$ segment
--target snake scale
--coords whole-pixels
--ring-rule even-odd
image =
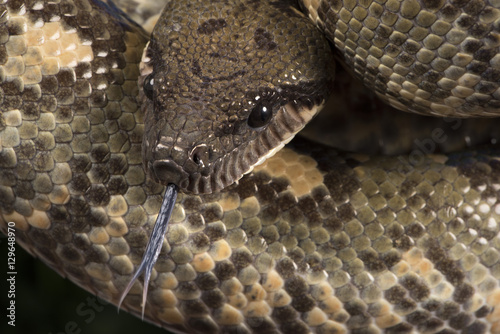
[[[211,158],[260,136],[268,126],[275,132],[257,144],[262,154],[275,153],[271,143],[283,128],[288,135],[304,126],[296,120],[312,118],[311,111],[328,95],[316,79],[330,85],[327,41],[316,43],[317,30],[306,30],[307,20],[286,2],[236,1],[171,1],[170,16],[153,33],[150,51],[142,55],[148,36],[111,3],[82,0],[29,1],[0,0],[0,226],[5,234],[9,222],[15,222],[17,242],[62,275],[100,297],[116,304],[140,262],[162,201],[164,186],[156,182],[172,176],[186,191],[179,194],[151,279],[144,318],[178,333],[500,333],[500,151],[495,146],[451,154],[413,154],[394,157],[344,153],[303,139],[294,141],[230,186],[256,157],[246,150],[246,163],[233,157],[230,164]],[[500,110],[500,5],[499,1],[387,0],[306,1],[302,6],[338,48],[338,56],[380,96],[395,107],[425,114],[493,115]],[[142,279],[135,282],[121,307],[138,315],[142,314]],[[301,32],[286,47],[280,34],[267,29],[273,24],[280,32],[299,27]],[[212,160],[227,170],[210,181]],[[439,127],[428,136],[437,144],[447,140]],[[193,52],[208,55],[184,68],[183,60],[193,56]],[[267,125],[269,110],[288,125]],[[155,159],[166,161],[186,161],[184,173],[171,162],[155,165]],[[171,107],[160,117],[150,111],[159,106]],[[240,80],[253,92],[246,95],[237,89]],[[166,47],[157,43],[163,33],[170,39]],[[242,39],[246,44],[240,51],[231,47]],[[137,83],[141,56],[143,61],[139,90]],[[276,12],[298,21],[288,24]],[[221,53],[217,45],[229,46],[229,53]],[[257,23],[241,24],[248,18],[258,18]],[[194,36],[210,45],[193,44]],[[182,12],[183,6],[192,6],[189,16]],[[143,150],[143,142],[160,144]],[[165,149],[173,141],[180,151]],[[191,114],[192,109],[203,109],[202,116]],[[245,61],[251,70],[236,69]],[[171,135],[181,129],[188,137]],[[228,113],[214,117],[218,108]],[[291,107],[292,117],[282,114]],[[231,30],[239,24],[241,32]]]

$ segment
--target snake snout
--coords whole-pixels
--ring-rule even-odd
[[[154,174],[161,183],[172,183],[176,185],[181,188],[186,188],[189,182],[188,179],[188,174],[178,164],[171,160],[159,160],[153,162],[152,169]]]

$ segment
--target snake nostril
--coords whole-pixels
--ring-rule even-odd
[[[172,183],[177,185],[182,189],[187,187],[188,178],[187,174],[183,171],[181,167],[174,162],[166,160],[167,161],[155,161],[152,167],[155,174],[162,184]]]
[[[190,155],[193,162],[199,166],[201,167],[205,167],[208,163],[210,158],[210,151],[208,147],[206,145],[202,144],[197,146],[192,150]]]

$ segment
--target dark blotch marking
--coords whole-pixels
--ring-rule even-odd
[[[277,263],[276,268],[277,271],[280,275],[282,277],[285,279],[292,278],[295,273],[295,267],[294,263],[290,258],[286,257],[284,258],[283,258]]]
[[[67,205],[70,214],[78,216],[86,216],[90,213],[90,209],[88,204],[86,200],[85,199],[80,197],[81,198],[72,197]]]
[[[285,178],[279,177],[281,178],[274,178],[270,184],[275,190],[278,193],[280,193],[284,191],[289,187],[289,183],[287,179]]]
[[[63,261],[72,262],[80,262],[82,259],[82,257],[78,250],[71,244],[60,245],[60,250],[59,254],[61,257]]]
[[[91,168],[91,163],[89,158],[88,155],[80,154],[75,154],[71,160],[70,160],[69,164],[74,174],[75,173],[84,173],[88,172]]]
[[[226,260],[220,262],[218,262],[214,270],[215,275],[221,280],[226,280],[231,278],[235,276],[237,272],[235,267],[230,261]]]
[[[187,314],[188,314],[193,317],[200,317],[208,314],[209,310],[207,306],[201,300],[197,299],[192,299],[194,300],[184,300],[180,302],[180,308],[182,313]]]
[[[23,112],[23,119],[28,120],[38,120],[40,113],[40,105],[37,103],[32,102],[24,101]]]
[[[307,224],[308,228],[313,229],[322,225],[323,219],[320,213],[315,211],[306,214]]]
[[[254,181],[251,177],[247,177],[249,178],[244,178],[240,180],[238,185],[235,189],[235,190],[238,194],[239,195],[241,200],[242,200],[248,197],[254,196],[257,191],[257,187]]]
[[[402,287],[398,285],[397,285],[385,291],[384,295],[385,297],[390,303],[395,304],[401,302],[406,294],[406,290]]]
[[[398,263],[401,259],[401,254],[396,250],[391,250],[391,251],[384,253],[381,257],[387,267],[391,267]]]
[[[366,313],[367,309],[367,305],[359,299],[355,298],[345,303],[344,304],[344,309],[351,315],[361,315]]]
[[[481,318],[485,317],[490,314],[493,310],[492,308],[486,305],[483,306],[475,312],[475,316],[479,318]]]
[[[18,160],[18,165],[16,167],[16,171],[19,171],[25,168],[27,173],[23,173],[24,177],[28,174],[34,175],[32,176],[34,177],[29,179],[35,180],[35,173],[33,169],[33,165],[28,161],[22,161],[25,159],[31,159],[35,156],[36,152],[35,145],[32,141],[23,141],[18,147],[14,148],[14,152],[16,152],[17,159],[21,161]],[[1,151],[0,153],[0,166],[2,165],[2,161],[8,161],[8,159],[1,156]],[[22,174],[18,174],[19,177]],[[5,167],[10,167],[9,165]]]
[[[124,238],[127,242],[131,248],[143,248],[147,243],[149,239],[149,237],[144,230],[133,229],[129,231],[129,233],[124,236]],[[142,256],[142,252],[141,255],[139,256]]]
[[[396,308],[405,313],[409,313],[417,308],[417,304],[412,300],[408,298],[404,297],[396,306]]]
[[[70,187],[76,192],[84,193],[89,189],[90,185],[90,181],[85,173],[74,173],[72,179],[70,183]]]
[[[469,35],[478,39],[482,39],[490,32],[490,28],[489,25],[485,24],[477,23],[470,28],[468,30]]]
[[[368,250],[366,250],[359,252],[358,251],[358,256],[363,262],[366,268],[371,272],[381,272],[388,268],[387,267],[384,263],[379,257],[378,253],[377,253],[372,249]]]
[[[475,291],[473,287],[468,284],[464,283],[457,286],[456,286],[455,290],[453,294],[453,299],[458,303],[462,304],[469,300],[473,295]]]
[[[464,12],[474,17],[477,17],[480,13],[484,6],[485,5],[483,0],[472,0],[468,2],[468,3],[464,8]]]
[[[331,198],[329,198],[322,200],[318,205],[319,211],[322,215],[328,217],[334,215],[336,211],[336,206],[334,202]]]
[[[220,223],[216,223],[208,224],[205,229],[204,232],[212,242],[215,241],[219,240],[225,237],[227,233],[225,229],[223,224],[219,222]]]
[[[107,164],[108,170],[110,174],[119,175],[124,175],[128,168],[128,163],[126,158],[125,155],[116,154],[112,154]]]
[[[429,319],[428,319],[421,323],[417,326],[418,330],[423,333],[430,332],[434,332],[438,329],[443,326],[444,322],[441,320],[433,317]]]
[[[356,327],[362,328],[366,328],[370,325],[372,321],[372,317],[371,317],[365,313],[361,314],[357,314],[353,316],[352,316],[348,319],[346,324],[348,328],[358,328]]]
[[[105,162],[109,160],[109,147],[106,145],[93,145],[91,150],[89,154],[93,161],[96,162],[100,163],[101,162]]]
[[[64,244],[72,241],[72,231],[69,230],[68,226],[61,224],[55,224],[52,228],[52,235],[55,240],[59,243]]]
[[[104,206],[108,204],[110,200],[110,195],[106,187],[102,185],[98,184],[94,184],[89,188],[85,194],[86,199],[91,205],[96,206]]]
[[[414,330],[413,326],[408,323],[404,322],[400,323],[395,326],[390,327],[386,329],[384,333],[389,334],[395,334],[408,333],[412,333]]]
[[[198,249],[208,249],[208,248],[210,244],[210,239],[205,233],[201,232],[191,235],[190,240],[190,242]]]
[[[287,306],[274,308],[272,313],[272,317],[276,320],[276,322],[280,324],[288,322],[296,318],[297,318],[297,312],[292,306],[288,305]]]
[[[484,323],[478,320],[476,320],[476,321],[466,328],[463,332],[465,334],[483,334],[487,333],[488,326]]]
[[[437,269],[442,272],[451,283],[455,285],[459,284],[464,280],[465,276],[464,272],[460,269],[460,268],[453,260],[449,259],[445,259],[435,264]]]
[[[189,224],[193,229],[197,229],[202,228],[205,224],[204,217],[199,214],[193,214],[189,216],[188,216],[187,220]]]
[[[423,3],[426,8],[430,10],[437,10],[441,8],[444,4],[445,0],[423,0]]]
[[[410,237],[407,235],[403,235],[403,236],[395,240],[394,241],[394,247],[398,248],[399,250],[406,251],[410,250],[414,245],[414,240]]]
[[[488,68],[487,70],[483,72],[481,76],[484,80],[492,82],[496,82],[500,80],[500,70],[492,68]]]
[[[342,220],[336,217],[330,217],[326,219],[325,219],[323,223],[323,227],[331,234],[334,234],[338,232],[342,229],[343,225]]]
[[[41,248],[44,249],[53,249],[54,251],[57,246],[56,242],[53,238],[48,232],[49,231],[43,231],[39,229],[31,228],[27,233],[27,234],[31,240]]]
[[[464,312],[462,312],[450,318],[449,322],[450,326],[451,327],[458,330],[463,329],[469,325],[473,320],[472,316]]]
[[[292,194],[288,192],[281,195],[278,200],[278,204],[282,211],[286,211],[297,205],[297,198]]]
[[[474,60],[472,62],[468,64],[466,68],[467,68],[468,71],[473,74],[480,75],[487,70],[489,65],[486,63]]]
[[[265,205],[271,202],[276,199],[278,195],[277,193],[271,186],[267,185],[260,185],[258,188],[257,194],[257,198],[258,198],[260,203]]]
[[[433,312],[437,310],[441,307],[442,303],[434,299],[429,299],[429,300],[424,302],[422,305],[423,308],[431,312]]]
[[[264,28],[257,28],[254,33],[254,40],[259,50],[264,50],[269,51],[274,50],[277,46],[276,42],[273,41],[273,38],[271,34],[263,29]]]
[[[466,30],[470,28],[476,21],[476,19],[475,18],[468,15],[464,15],[460,17],[455,21],[455,23],[460,29]]]
[[[183,202],[183,206],[186,211],[200,211],[201,205],[202,207],[202,202],[200,198],[198,197],[197,197],[194,196],[186,198]]]
[[[48,215],[52,222],[61,222],[65,223],[67,220],[68,215],[67,211],[65,207],[61,205],[57,205],[53,204],[47,212]]]
[[[35,192],[33,188],[32,182],[28,182],[18,181],[17,185],[13,188],[14,193],[16,197],[18,197],[29,200],[35,198]],[[4,196],[0,201],[3,201],[1,200],[6,198]]]
[[[292,319],[288,322],[286,322],[282,324],[281,329],[282,333],[284,333],[305,334],[310,333],[310,328],[303,322],[299,320]]]
[[[425,230],[423,226],[421,224],[417,223],[413,223],[411,224],[405,228],[406,233],[411,237],[415,238],[419,238],[424,234]]]
[[[208,205],[203,211],[203,215],[204,217],[206,222],[208,223],[220,220],[223,216],[223,212],[221,207],[218,205]]]
[[[449,301],[447,301],[437,310],[436,314],[439,318],[443,320],[447,320],[456,315],[460,312],[460,307],[457,303]]]
[[[426,253],[426,257],[435,264],[437,270],[441,271],[446,277],[453,285],[459,285],[463,280],[465,276],[463,272],[456,263],[452,260],[448,258],[446,252],[441,248],[436,240],[431,239],[426,242],[428,249]]]
[[[233,253],[231,257],[231,261],[235,267],[238,270],[246,267],[252,263],[253,261],[253,256],[249,253],[246,251],[241,250],[237,249]]]
[[[298,207],[302,212],[307,213],[316,210],[317,206],[318,206],[314,199],[310,196],[305,196],[307,197],[302,197],[298,202]]]
[[[111,176],[111,177],[107,184],[107,188],[110,194],[113,195],[121,194],[121,195],[125,194],[128,189],[128,185],[124,177],[120,175],[114,175],[116,176]]]
[[[212,34],[216,31],[218,31],[222,29],[227,26],[227,22],[223,19],[215,19],[213,18],[208,20],[201,23],[197,29],[198,33],[201,34]]]
[[[198,286],[200,290],[211,290],[215,288],[219,283],[219,279],[212,273],[210,272],[206,272],[208,273],[199,273],[195,281],[196,285]]]
[[[416,310],[407,316],[406,319],[408,322],[414,325],[421,323],[430,318],[431,315],[430,312],[422,310]]]
[[[89,218],[85,216],[75,216],[71,218],[70,226],[69,224],[71,230],[75,233],[87,233],[90,231],[91,227],[91,223],[89,222]],[[144,242],[147,242],[147,238],[146,241]]]
[[[356,213],[354,209],[350,203],[349,203],[341,205],[337,208],[337,212],[336,215],[339,220],[343,222],[348,222],[354,218]]]
[[[75,73],[73,69],[69,69],[61,68],[57,74],[55,75],[61,87],[72,87],[76,81],[76,77]]]
[[[280,214],[280,210],[276,204],[273,204],[263,210],[259,213],[258,217],[264,221],[269,222],[275,222],[278,218]]]
[[[285,289],[292,297],[296,297],[304,294],[308,291],[308,287],[309,288],[307,283],[302,277],[298,276],[294,276],[286,281],[285,284]]]
[[[85,250],[85,257],[88,262],[105,263],[108,261],[108,257],[107,253],[101,251],[97,251],[94,246],[92,246]]]
[[[477,51],[483,46],[483,42],[473,39],[469,39],[471,40],[466,40],[463,44],[464,51],[471,54],[476,52]]]
[[[209,308],[214,309],[222,307],[225,304],[226,298],[225,296],[220,290],[216,289],[214,290],[206,291],[202,293],[202,297],[201,298],[202,300]]]
[[[273,320],[266,317],[267,318],[261,317],[255,317],[250,318],[247,318],[245,321],[247,325],[251,328],[252,328],[254,333],[276,333],[277,331],[276,326]]]
[[[313,189],[311,193],[314,200],[319,203],[320,202],[327,198],[326,197],[330,195],[328,191],[328,190],[323,187],[317,187]]]
[[[292,305],[298,312],[306,312],[310,311],[315,307],[316,303],[314,299],[308,295],[301,295],[293,298]]]

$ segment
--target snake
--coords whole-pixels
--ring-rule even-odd
[[[451,140],[441,126],[433,128],[411,153],[393,156],[345,152],[308,139],[290,139],[325,106],[332,90],[343,91],[344,83],[333,79],[335,57],[372,92],[368,99],[342,94],[348,107],[376,108],[375,96],[397,109],[427,115],[465,117],[498,115],[500,108],[500,2],[492,0],[376,0],[305,0],[297,7],[293,1],[169,1],[150,36],[110,1],[86,0],[35,1],[3,0],[0,4],[0,227],[4,234],[14,225],[17,243],[65,277],[94,294],[175,333],[500,333],[500,153],[492,137],[488,146],[451,153],[436,150]],[[144,256],[168,187],[173,184],[180,190],[154,262]],[[150,273],[133,281],[143,263],[151,264]],[[454,120],[452,132],[465,124]],[[364,130],[360,137],[372,141]]]

